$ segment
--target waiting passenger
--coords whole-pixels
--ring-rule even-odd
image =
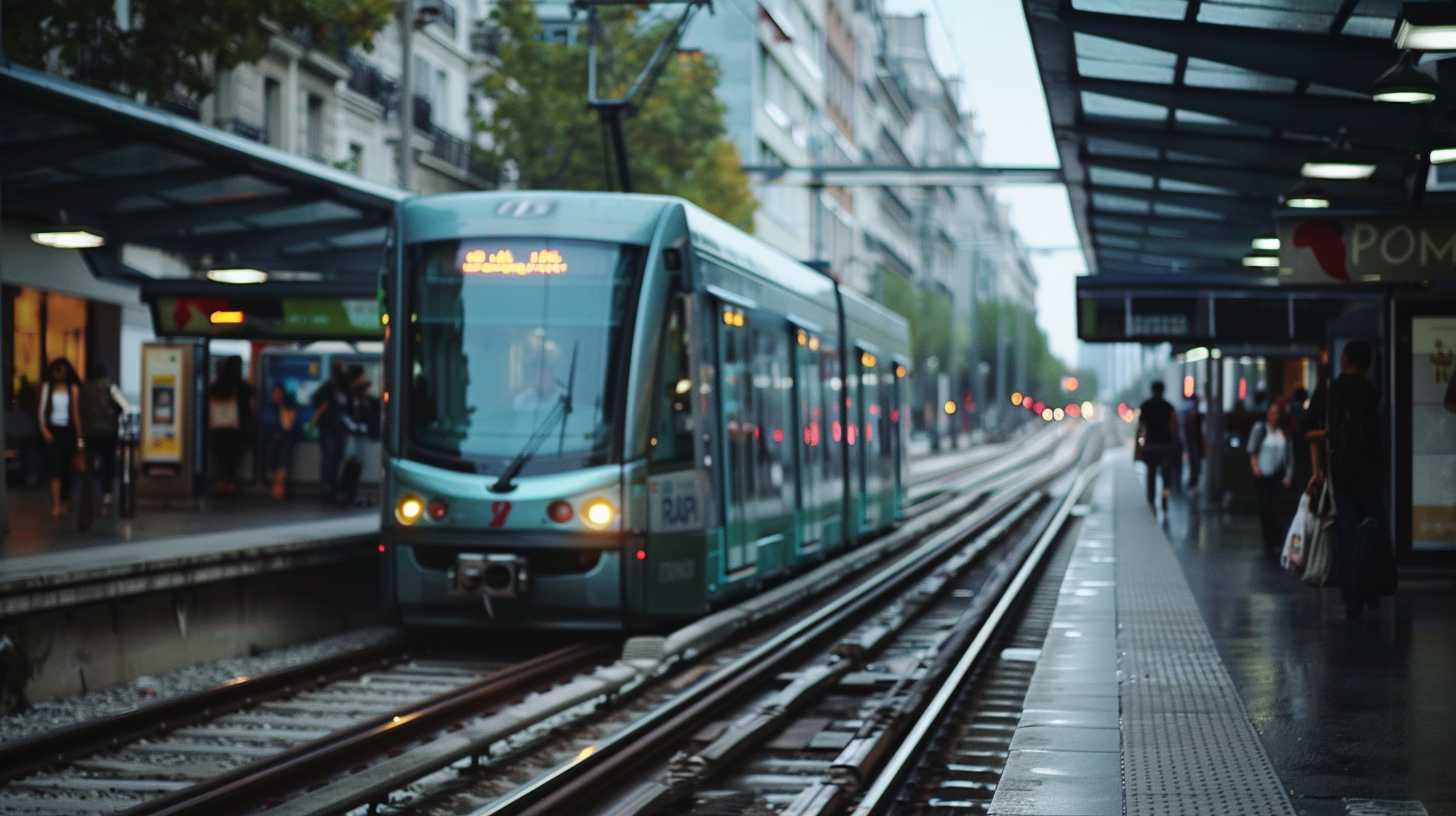
[[[1286,431],[1286,419],[1283,400],[1276,400],[1269,405],[1264,421],[1255,425],[1250,434],[1247,448],[1251,470],[1255,480],[1255,490],[1260,516],[1265,551],[1277,550],[1283,541],[1288,521],[1281,516],[1282,498],[1292,485],[1293,465],[1290,436]]]
[[[251,437],[253,413],[252,387],[242,377],[242,361],[240,357],[228,357],[223,360],[218,376],[208,390],[208,421],[211,445],[216,463],[217,492],[221,495],[235,494],[238,490],[236,475],[245,448]]]
[[[81,412],[85,434],[85,442],[90,471],[101,491],[103,504],[109,506],[113,499],[113,488],[117,474],[117,446],[120,426],[119,419],[130,410],[130,405],[115,383],[111,380],[106,365],[95,361],[88,368],[88,379],[81,389]]]
[[[1164,397],[1165,386],[1161,380],[1151,382],[1151,397],[1140,405],[1137,433],[1141,443],[1142,458],[1147,468],[1146,483],[1146,498],[1149,506],[1156,512],[1155,499],[1158,475],[1163,477],[1161,504],[1163,511],[1167,513],[1170,490],[1175,478],[1174,474],[1180,459],[1177,422],[1175,409]]]
[[[323,501],[330,503],[336,502],[339,489],[339,478],[348,438],[348,430],[345,420],[349,413],[350,401],[348,382],[343,364],[337,361],[332,366],[330,378],[315,390],[310,400],[313,411],[310,423],[318,429],[320,450],[320,485]]]
[[[1334,498],[1336,563],[1348,618],[1359,619],[1365,605],[1375,606],[1376,596],[1367,587],[1368,576],[1361,568],[1361,525],[1372,519],[1379,537],[1387,530],[1383,503],[1385,462],[1379,392],[1366,376],[1372,357],[1370,345],[1362,340],[1347,343],[1340,357],[1340,375],[1331,382],[1320,383],[1312,397],[1307,414],[1307,428],[1313,472],[1309,487],[1312,496],[1329,477]]]
[[[84,445],[80,412],[79,379],[72,364],[63,356],[50,362],[38,402],[38,423],[46,448],[52,518],[58,519],[64,516],[63,493],[69,485],[70,475],[75,469],[76,454]]]
[[[287,497],[288,474],[291,468],[293,453],[300,431],[298,423],[298,403],[282,384],[276,382],[270,390],[269,397],[260,410],[260,424],[262,428],[264,464],[270,480],[272,497],[281,500]]]
[[[1198,394],[1192,394],[1186,398],[1185,410],[1182,416],[1182,431],[1189,470],[1188,481],[1188,488],[1193,491],[1199,486],[1206,448],[1203,426],[1204,418],[1200,408]]]

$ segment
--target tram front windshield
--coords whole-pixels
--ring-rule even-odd
[[[407,259],[411,297],[408,332],[411,393],[404,413],[413,445],[429,458],[445,458],[483,473],[497,473],[532,443],[539,445],[523,473],[543,473],[603,463],[611,458],[616,383],[626,380],[616,372],[629,307],[628,298],[643,253],[636,247],[584,241],[507,238],[440,241],[411,245]]]

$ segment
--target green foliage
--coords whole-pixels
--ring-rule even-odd
[[[496,63],[479,84],[483,94],[495,106],[489,117],[475,122],[493,146],[481,159],[497,167],[512,162],[518,171],[518,186],[528,189],[605,190],[608,151],[599,117],[585,105],[587,56],[585,44],[567,45],[542,41],[540,25],[531,0],[501,0],[491,12],[492,24],[501,34]],[[715,93],[719,72],[715,62],[699,53],[685,51],[672,58],[642,108],[624,124],[635,190],[685,197],[742,229],[751,230],[755,203],[735,147],[724,135],[724,107]],[[662,39],[669,21],[644,22],[637,10],[603,8],[599,83],[602,96],[620,97]]]
[[[389,20],[395,7],[393,0],[131,0],[131,24],[126,30],[117,24],[114,0],[4,0],[3,48],[7,57],[21,64],[43,68],[52,54],[76,80],[122,93],[143,94],[158,101],[180,93],[198,100],[212,94],[215,72],[263,58],[271,33],[265,20],[285,31],[302,33],[323,48],[370,45],[371,39]]]
[[[949,296],[938,288],[921,289],[903,275],[882,266],[878,273],[879,299],[882,304],[904,317],[910,325],[912,357],[916,372],[927,372],[926,362],[932,357],[937,358],[937,372],[949,372],[952,367],[952,356],[957,345],[953,342],[952,306]]]
[[[1007,381],[1009,389],[1026,392],[1048,401],[1064,396],[1061,386],[1062,377],[1071,371],[1067,365],[1052,353],[1046,333],[1036,322],[1035,311],[1018,305],[1001,301],[981,301],[978,305],[975,323],[975,335],[981,358],[989,367],[988,386],[996,381],[998,325],[1004,327],[1007,346],[1006,363],[1009,369]],[[1090,391],[1085,381],[1076,393],[1083,395],[1095,394],[1095,377]],[[1024,365],[1018,366],[1014,358],[1019,344],[1025,356]],[[1019,379],[1018,370],[1024,373]]]

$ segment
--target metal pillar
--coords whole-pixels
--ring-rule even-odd
[[[398,0],[398,17],[397,24],[399,29],[401,61],[400,81],[398,166],[399,186],[406,191],[413,191],[413,164],[412,147],[414,104],[413,85],[413,64],[414,0]]]

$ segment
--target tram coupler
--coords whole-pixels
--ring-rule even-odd
[[[456,594],[479,595],[486,598],[511,599],[523,597],[529,590],[530,576],[526,559],[518,556],[503,554],[462,553],[457,556],[454,572],[453,590]]]

